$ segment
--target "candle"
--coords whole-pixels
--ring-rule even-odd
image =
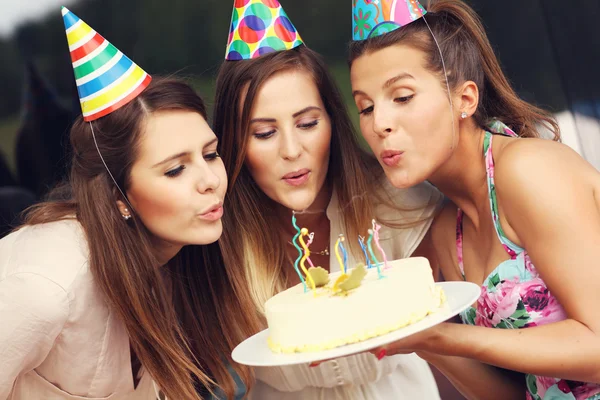
[[[345,238],[343,234],[340,234],[340,240],[341,240],[340,244],[340,248],[342,252],[343,257],[344,271],[345,274],[348,270],[347,260],[348,256],[347,257],[347,252],[343,243],[345,240]]]
[[[335,246],[335,251],[336,257],[340,266],[340,268],[343,274],[345,274],[346,273],[344,264],[340,255],[339,251],[340,243],[343,237],[344,236],[340,235],[337,240]]]
[[[308,240],[306,244],[307,250],[312,243],[314,239],[314,232],[311,232],[308,236]],[[309,262],[310,266],[314,268],[314,265],[312,261],[308,255],[307,260]]]
[[[372,268],[372,265],[369,258],[367,254],[366,247],[364,243],[364,237],[363,237],[359,235],[359,243],[364,254],[366,261],[368,269]]]
[[[386,255],[381,246],[379,240],[379,231],[381,227],[380,225],[376,224],[376,222],[373,218],[372,222],[375,242],[377,247],[381,253],[384,261],[384,270],[388,269],[387,259]]]
[[[301,231],[301,235],[299,236],[299,240],[301,245],[304,250],[304,254],[300,261],[300,265],[307,279],[310,283],[314,294],[316,297],[316,286],[314,281],[311,275],[309,275],[308,271],[305,266],[305,261],[310,255],[310,251],[308,247],[304,241],[303,237],[308,235],[308,229],[302,227]]]
[[[379,278],[382,278],[381,270],[379,261],[376,258],[372,248],[372,241],[374,233],[372,229],[369,229],[368,232],[369,233],[369,237],[367,243],[368,248],[374,263],[377,268]]]
[[[292,224],[297,231],[297,234],[292,238],[292,243],[297,250],[298,250],[299,254],[298,258],[295,260],[294,267],[304,287],[305,293],[307,290],[307,286],[304,278],[302,274],[299,269],[298,265],[302,257],[303,253],[301,248],[297,245],[297,240],[301,234],[301,231],[296,222],[295,210],[292,215]]]

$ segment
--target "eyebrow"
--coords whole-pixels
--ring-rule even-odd
[[[315,110],[321,111],[323,110],[319,107],[315,106],[309,106],[293,114],[292,117],[295,118],[310,111]],[[272,123],[277,122],[277,120],[273,118],[255,118],[250,121],[250,124],[260,122]]]
[[[383,86],[384,89],[386,89],[393,85],[395,83],[401,80],[406,79],[413,79],[415,78],[411,75],[407,73],[400,73],[400,74],[392,78],[385,82]]]
[[[411,74],[407,73],[401,73],[396,76],[386,81],[383,86],[383,89],[387,89],[397,82],[404,79],[415,79]],[[352,92],[352,96],[355,97],[355,96],[360,94],[364,95],[365,93],[359,90],[357,90]]]
[[[182,152],[171,156],[159,162],[151,167],[154,168],[160,166],[169,162],[173,160],[181,158],[190,155],[190,152]],[[209,146],[213,145],[218,142],[218,138],[215,137],[215,138],[210,141],[203,146],[203,148],[209,147]]]
[[[320,107],[314,106],[309,106],[293,114],[293,118],[295,118],[310,111],[315,110],[322,111]]]

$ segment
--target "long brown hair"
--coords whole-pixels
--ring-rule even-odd
[[[79,118],[71,130],[70,137],[73,151],[70,182],[53,193],[54,200],[40,204],[29,212],[26,223],[32,225],[76,217],[83,227],[88,240],[90,268],[108,303],[125,323],[132,347],[143,365],[170,399],[201,399],[203,392],[212,392],[217,385],[232,399],[236,384],[227,370],[231,349],[254,330],[249,319],[236,311],[241,307],[225,272],[218,244],[204,246],[188,245],[162,269],[151,247],[151,234],[136,216],[126,223],[115,204],[118,199],[124,200],[111,178],[95,146],[90,125]],[[136,99],[109,115],[92,122],[98,148],[115,180],[125,193],[130,185],[130,171],[137,157],[146,117],[152,113],[179,110],[195,112],[206,118],[205,104],[186,83],[171,78],[155,79]],[[250,370],[238,365],[236,370],[244,380],[250,382]]]
[[[438,74],[444,88],[446,87],[443,61],[446,67],[448,83],[452,92],[465,81],[472,81],[477,85],[480,95],[478,108],[473,118],[480,127],[485,128],[495,117],[512,128],[521,137],[539,137],[538,125],[548,128],[556,140],[560,140],[560,128],[551,114],[519,98],[504,74],[477,14],[463,0],[439,0],[431,2],[427,8],[428,13],[422,18],[392,32],[362,41],[351,42],[349,46],[349,64],[361,56],[393,45],[404,44],[422,51],[426,54],[426,67],[429,71]],[[443,59],[432,37],[432,32],[439,44]]]
[[[332,132],[330,161],[327,178],[337,193],[343,217],[343,223],[348,237],[356,237],[368,230],[377,202],[390,204],[390,200],[381,197],[378,185],[384,180],[383,171],[375,159],[360,146],[340,93],[322,58],[316,53],[303,45],[292,50],[271,53],[252,60],[236,61],[226,61],[221,67],[217,78],[215,108],[213,122],[215,131],[220,140],[220,150],[228,173],[229,189],[224,222],[224,233],[221,241],[225,254],[226,268],[234,275],[230,270],[243,268],[247,280],[237,282],[238,293],[245,298],[251,298],[259,311],[263,311],[265,301],[288,286],[289,274],[294,272],[289,266],[285,249],[289,238],[282,234],[284,222],[275,214],[276,204],[257,186],[245,164],[252,108],[258,93],[267,80],[277,73],[290,70],[301,70],[309,73],[314,80],[331,121]],[[356,255],[360,251],[357,244],[351,243],[351,249]]]

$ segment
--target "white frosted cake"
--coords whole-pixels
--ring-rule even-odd
[[[327,285],[316,288],[316,293],[311,290],[306,291],[301,283],[278,294],[267,301],[265,305],[269,332],[268,345],[273,352],[283,353],[319,351],[361,341],[390,332],[416,322],[438,309],[445,300],[442,289],[435,285],[428,259],[419,257],[390,261],[381,279],[376,268],[367,269],[364,278],[358,287],[345,291],[340,290],[336,283],[341,273],[330,274]],[[353,270],[349,270],[348,275],[352,274]]]

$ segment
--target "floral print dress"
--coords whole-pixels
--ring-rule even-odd
[[[509,136],[518,136],[509,128],[499,121],[495,121],[488,127],[489,131],[485,133],[484,147],[489,197],[493,219],[497,234],[510,259],[497,266],[483,283],[476,308],[472,307],[460,314],[464,324],[504,329],[519,329],[542,325],[566,319],[565,311],[540,277],[529,257],[526,250],[511,242],[505,235],[499,222],[499,218],[494,179],[494,162],[492,152],[492,132]],[[600,385],[526,374],[527,398],[531,400],[600,400]],[[459,266],[464,279],[463,248],[463,212],[459,208],[457,218],[456,241]]]

